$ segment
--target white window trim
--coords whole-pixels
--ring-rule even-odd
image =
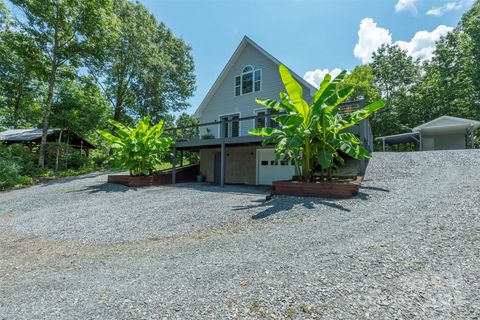
[[[253,72],[255,70],[253,66],[254,65],[245,65],[242,70],[242,74],[245,73]],[[248,67],[249,67],[253,70],[249,71],[244,72],[243,70],[247,68]]]
[[[263,88],[263,70],[262,68],[256,69],[254,69],[252,65],[246,65],[246,66],[242,68],[242,72],[247,66],[252,66],[252,71],[244,72],[234,76],[234,87],[233,85],[234,91],[234,97],[239,97],[245,95],[251,94],[257,92],[262,92]],[[252,73],[252,92],[247,93],[243,94],[243,75],[248,74],[248,73]],[[260,89],[259,91],[255,91],[255,73],[256,71],[260,71]],[[236,77],[240,77],[240,94],[236,95]]]
[[[217,136],[218,138],[222,138],[221,133],[220,135],[221,123],[221,118],[227,116],[229,116],[238,115],[240,119],[241,117],[241,112],[232,112],[234,113],[223,114],[219,115],[218,118],[219,124],[217,127]],[[241,133],[242,126],[242,122],[240,120],[238,121],[239,125],[239,133],[238,137],[242,136]],[[231,135],[231,126],[229,126],[228,138],[232,138]],[[230,124],[233,122],[229,122]]]
[[[253,71],[253,92],[261,92],[263,88],[263,72],[262,68],[254,70]],[[255,73],[256,71],[260,71],[260,89],[259,91],[255,91]]]

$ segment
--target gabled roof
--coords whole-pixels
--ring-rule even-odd
[[[277,65],[283,64],[279,60],[272,56],[272,55],[262,48],[247,36],[244,37],[232,56],[227,63],[224,68],[203,100],[197,109],[194,114],[198,116],[198,114],[202,112],[205,107],[210,101],[213,96],[224,80],[226,76],[234,65],[237,60],[247,45],[251,45],[253,47],[267,58]],[[317,91],[317,89],[297,74],[291,70],[290,71],[294,78],[299,82],[309,88],[311,92]]]
[[[473,120],[455,117],[445,115],[423,124],[416,127],[411,130],[414,131],[414,132],[429,128],[438,128],[450,126],[461,125],[467,126],[480,127],[480,121]],[[448,124],[439,124],[439,122],[445,121],[445,120],[450,123]]]

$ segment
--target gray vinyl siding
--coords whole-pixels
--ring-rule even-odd
[[[285,91],[278,72],[278,66],[248,43],[235,63],[227,74],[219,87],[203,110],[200,115],[200,122],[203,123],[218,121],[220,115],[236,113],[240,113],[240,117],[254,116],[254,110],[262,107],[255,103],[255,98],[262,98],[279,99],[279,91]],[[235,76],[240,75],[243,69],[246,65],[252,65],[255,70],[262,69],[262,80],[261,91],[247,94],[239,96],[235,96]],[[254,127],[254,120],[240,121],[240,136],[248,135],[248,131]],[[304,99],[310,103],[311,99],[309,88],[302,85],[304,92]],[[218,137],[219,125],[214,125],[209,128],[215,136]],[[205,134],[207,128],[203,126],[200,130],[201,134]]]

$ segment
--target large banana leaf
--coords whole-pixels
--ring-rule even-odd
[[[114,151],[112,159],[115,163],[130,171],[132,175],[150,175],[163,161],[165,156],[170,153],[170,149],[173,142],[170,137],[162,137],[164,122],[162,121],[155,125],[150,124],[151,118],[148,116],[141,119],[136,127],[132,128],[112,120],[109,121],[116,130],[114,135],[106,131],[97,131],[109,144]]]
[[[322,171],[327,171],[331,174],[332,170],[346,163],[341,155],[347,155],[356,159],[365,159],[371,156],[369,152],[361,146],[359,139],[354,135],[343,131],[368,117],[376,111],[383,107],[385,103],[381,100],[351,114],[343,117],[338,107],[353,93],[353,88],[343,84],[347,71],[342,71],[333,81],[331,75],[326,75],[319,88],[314,94],[313,103],[310,107],[303,99],[303,91],[301,85],[296,81],[287,68],[281,65],[278,70],[287,92],[280,92],[280,102],[269,99],[256,99],[257,103],[283,113],[271,117],[279,124],[278,128],[262,128],[251,130],[250,134],[265,137],[264,144],[276,144],[276,150],[277,158],[293,159],[297,168],[298,173],[302,175],[303,180],[310,181],[315,165],[320,166]]]

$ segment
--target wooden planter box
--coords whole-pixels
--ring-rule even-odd
[[[143,187],[172,184],[172,170],[165,170],[167,171],[160,172],[150,176],[141,176],[119,175],[108,175],[108,182],[118,184],[124,185],[130,187]],[[196,177],[199,172],[199,165],[193,165],[177,168],[176,177],[176,182],[179,183],[192,182],[196,181]]]
[[[347,182],[315,182],[309,183],[298,181],[274,181],[272,184],[272,195],[284,195],[308,197],[344,198],[349,198],[358,195],[361,182],[364,178],[359,175],[356,179],[349,183]]]

